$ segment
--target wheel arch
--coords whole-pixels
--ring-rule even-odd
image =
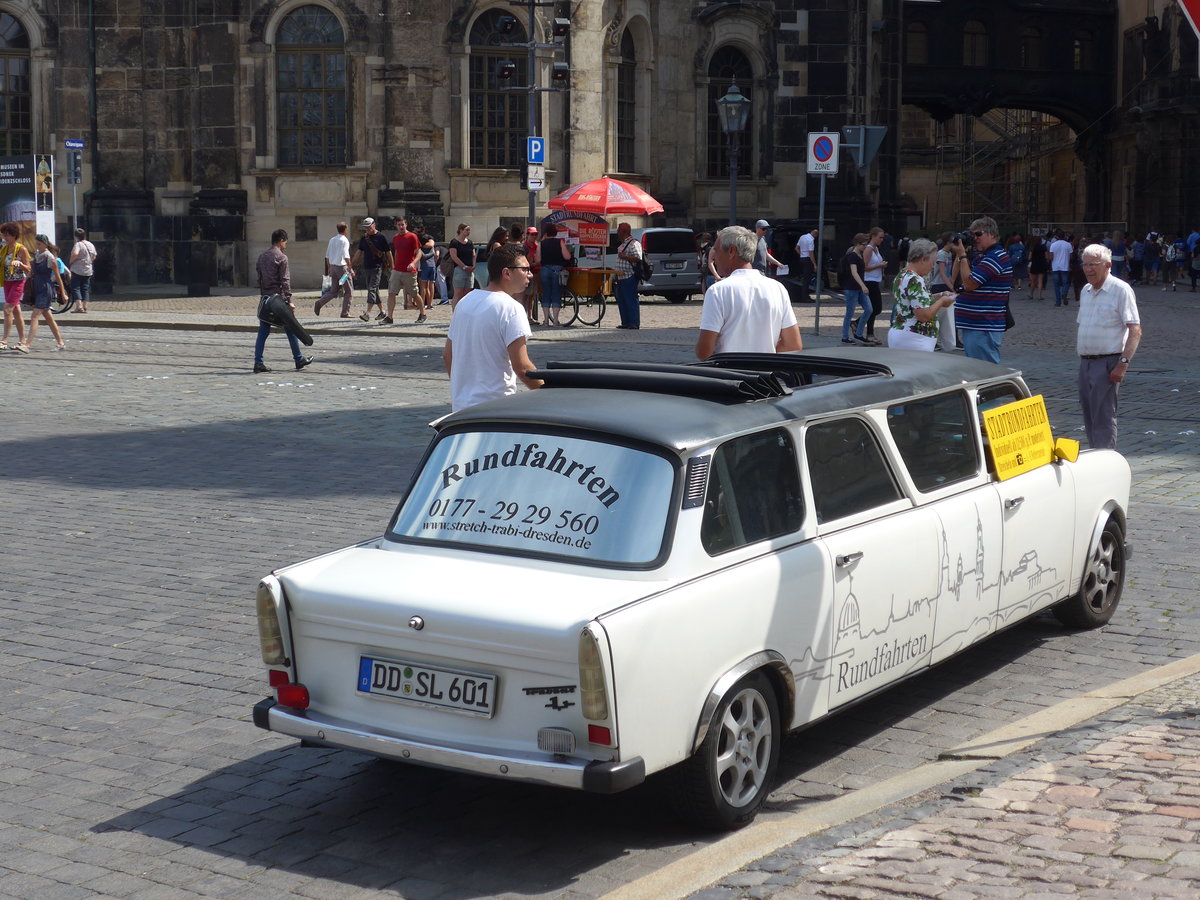
[[[705,740],[713,717],[721,701],[738,681],[752,673],[760,670],[765,673],[776,693],[781,723],[789,723],[792,719],[795,700],[795,686],[791,671],[784,657],[776,651],[764,650],[747,657],[719,676],[713,684],[700,712],[690,753],[696,753]],[[787,724],[782,730],[787,731]]]
[[[1098,544],[1105,528],[1110,520],[1114,521],[1121,533],[1122,539],[1125,545],[1125,553],[1126,559],[1131,558],[1131,552],[1127,538],[1127,528],[1125,511],[1116,499],[1110,499],[1102,506],[1093,524],[1092,531],[1086,547],[1085,562]]]

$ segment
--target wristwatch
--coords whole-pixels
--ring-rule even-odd
[[[1123,364],[1127,364],[1131,361],[1126,357],[1122,355],[1119,359],[1119,363]]]

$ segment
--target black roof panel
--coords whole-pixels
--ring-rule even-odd
[[[789,421],[824,416],[835,412],[887,405],[906,398],[1019,375],[1019,370],[974,360],[955,354],[912,351],[809,350],[783,354],[720,354],[705,363],[679,367],[648,364],[643,372],[632,363],[576,362],[546,367],[583,386],[566,386],[521,393],[452,413],[435,423],[438,430],[473,423],[503,426],[561,426],[624,436],[682,450],[735,434]],[[699,373],[711,365],[748,374],[779,372],[786,383],[796,382],[796,387],[778,396],[756,399],[761,393],[714,390],[703,386],[693,394],[681,386],[693,382],[711,385],[714,380],[675,374],[690,369]],[[716,383],[735,384],[723,375]],[[610,380],[602,377],[606,368],[613,374]]]

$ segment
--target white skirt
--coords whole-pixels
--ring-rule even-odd
[[[920,335],[906,329],[889,328],[888,333],[888,339],[887,346],[892,349],[933,351],[936,344],[936,338]]]

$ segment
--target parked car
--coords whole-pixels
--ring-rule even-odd
[[[646,228],[633,230],[632,235],[641,245],[645,256],[653,268],[651,281],[639,284],[640,294],[661,296],[673,303],[683,303],[694,295],[702,296],[704,292],[697,235],[689,228]],[[620,243],[615,232],[610,232],[607,258],[610,263],[614,260]]]
[[[537,373],[546,387],[453,413],[435,422],[434,437],[383,536],[282,568],[264,578],[256,591],[260,644],[273,694],[254,707],[254,724],[315,746],[347,748],[409,763],[595,792],[620,792],[661,771],[681,812],[707,827],[734,828],[752,821],[771,789],[784,734],[845,709],[1045,609],[1075,628],[1104,625],[1116,610],[1124,582],[1130,469],[1122,455],[1051,438],[1044,407],[1015,370],[946,354],[844,351],[720,355],[694,365],[556,363]]]

